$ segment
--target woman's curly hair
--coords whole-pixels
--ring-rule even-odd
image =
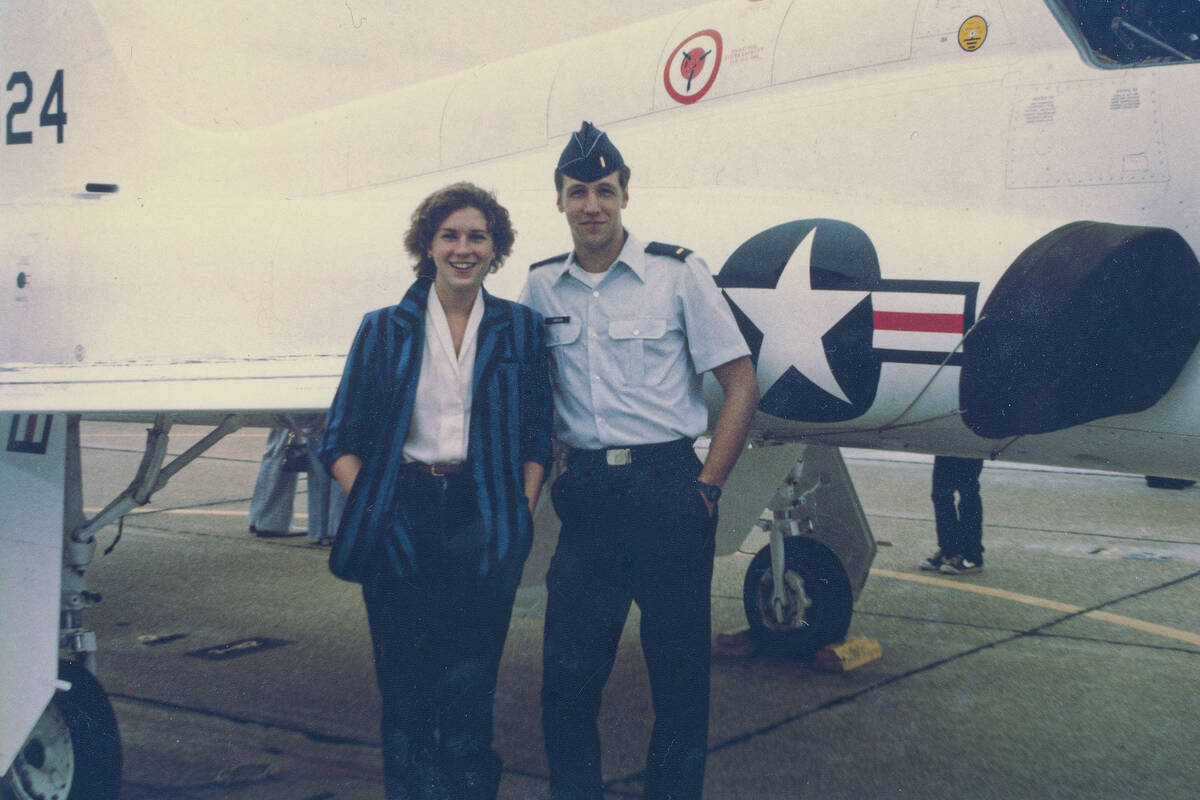
[[[439,189],[424,199],[412,213],[410,226],[404,237],[405,248],[416,260],[413,269],[420,275],[433,275],[436,269],[428,253],[436,233],[448,216],[464,208],[476,208],[484,215],[496,257],[489,272],[495,272],[511,252],[516,233],[511,224],[508,212],[496,199],[494,194],[468,182],[459,182]]]

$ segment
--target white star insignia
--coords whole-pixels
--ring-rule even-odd
[[[727,293],[763,334],[757,366],[759,384],[764,394],[790,367],[794,367],[820,388],[847,403],[851,402],[841,388],[832,372],[821,338],[870,293],[865,291],[814,290],[811,285],[811,250],[816,231],[815,227],[796,248],[780,276],[776,288],[726,288]]]

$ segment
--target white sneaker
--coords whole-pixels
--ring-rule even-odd
[[[963,556],[959,555],[945,559],[938,569],[943,574],[959,575],[977,572],[982,569],[982,562],[977,562],[970,560]]]

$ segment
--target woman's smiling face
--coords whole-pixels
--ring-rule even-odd
[[[436,266],[435,283],[447,290],[458,292],[476,292],[491,268],[495,255],[495,249],[485,216],[479,209],[467,206],[448,215],[439,227],[427,253]]]

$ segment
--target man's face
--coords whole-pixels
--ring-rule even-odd
[[[623,238],[621,211],[628,203],[628,193],[620,185],[617,171],[595,181],[581,182],[563,174],[563,185],[557,200],[557,208],[565,214],[577,249],[595,252],[602,252],[614,247],[619,251]]]

